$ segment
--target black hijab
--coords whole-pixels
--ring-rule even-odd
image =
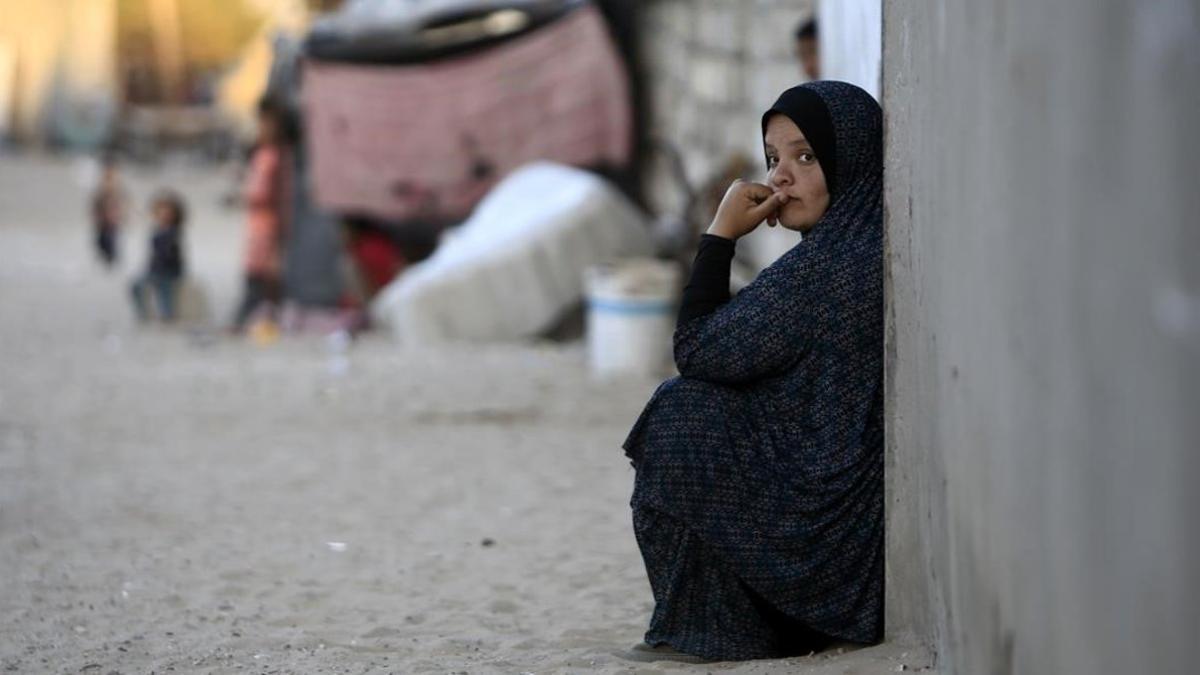
[[[836,195],[837,179],[837,148],[833,124],[825,101],[817,92],[817,87],[826,83],[815,83],[799,86],[786,90],[762,116],[762,132],[765,138],[769,119],[776,114],[782,114],[789,118],[801,131],[812,147],[825,176],[827,188],[831,196]]]

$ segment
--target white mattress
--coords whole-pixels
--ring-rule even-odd
[[[406,345],[451,341],[511,341],[535,336],[550,328],[563,313],[583,298],[583,271],[592,265],[625,257],[652,255],[653,247],[644,215],[612,186],[591,173],[560,165],[542,162],[525,166],[506,178],[479,204],[472,216],[444,240],[432,257],[410,268],[380,293],[371,308],[373,320],[389,328]]]

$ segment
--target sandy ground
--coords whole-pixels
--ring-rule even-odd
[[[789,660],[700,666],[630,663],[613,654],[638,642],[652,605],[626,508],[633,475],[618,446],[655,381],[592,382],[579,345],[533,345],[412,352],[401,350],[384,336],[368,336],[351,346],[346,368],[321,337],[292,337],[269,347],[179,331],[136,328],[126,307],[124,285],[143,257],[145,223],[140,213],[124,244],[125,270],[107,274],[91,260],[77,165],[70,160],[8,157],[0,160],[0,667],[9,672],[98,673],[554,673],[599,672],[878,673],[918,669],[928,662],[924,653],[899,645]],[[236,294],[238,217],[216,205],[227,175],[182,165],[130,175],[138,204],[154,185],[171,184],[185,190],[191,203],[190,262],[221,317],[226,315]]]

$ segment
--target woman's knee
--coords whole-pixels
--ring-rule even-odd
[[[730,387],[723,385],[693,378],[679,376],[663,382],[656,393],[656,397],[692,401],[725,400],[735,393]]]

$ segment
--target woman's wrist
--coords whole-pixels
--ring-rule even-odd
[[[722,235],[714,234],[710,232],[706,232],[701,236],[701,241],[707,241],[713,244],[722,245],[720,246],[728,245],[731,249],[736,246],[737,240]]]
[[[730,228],[724,227],[718,222],[714,221],[709,227],[705,233],[708,234],[732,241],[736,241],[739,237],[737,233],[732,232]]]

